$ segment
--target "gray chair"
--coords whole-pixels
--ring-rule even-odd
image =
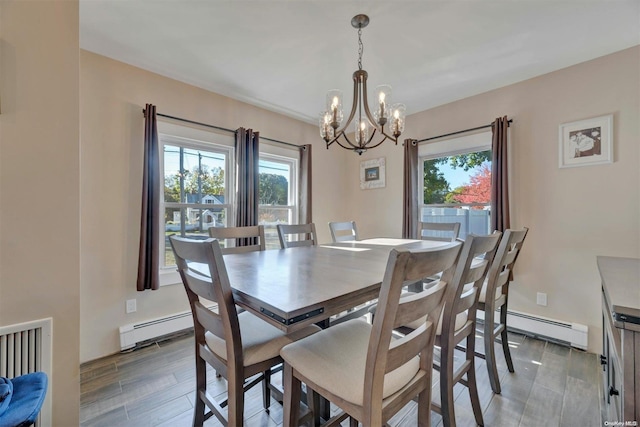
[[[306,246],[316,246],[318,243],[315,225],[313,222],[308,224],[297,224],[293,225],[289,224],[279,224],[276,226],[281,247],[283,249],[288,248]]]
[[[454,277],[445,295],[444,309],[436,330],[435,345],[441,349],[439,362],[434,363],[434,367],[440,371],[440,406],[432,402],[432,408],[442,415],[444,427],[456,426],[454,403],[454,386],[459,382],[468,388],[472,408],[477,425],[484,425],[475,373],[475,351],[476,309],[481,288],[497,249],[502,233],[496,232],[491,235],[485,236],[467,235],[458,260]],[[454,364],[454,349],[465,340],[466,357],[463,363]],[[404,334],[410,334],[421,324],[418,320],[396,329]],[[412,298],[415,293],[407,293],[400,299]],[[427,289],[424,293],[429,293],[432,289]],[[462,378],[466,375],[467,379]]]
[[[478,310],[484,311],[484,354],[476,351],[476,356],[486,359],[491,387],[495,394],[499,394],[501,390],[496,363],[494,341],[499,337],[509,372],[514,372],[513,364],[508,343],[507,328],[507,309],[510,283],[515,262],[528,232],[528,227],[518,230],[508,229],[504,233],[497,251],[481,290],[479,297]],[[495,313],[499,309],[499,319],[495,319]]]
[[[449,223],[423,222],[419,222],[418,227],[418,238],[425,240],[446,241],[454,241],[459,237],[460,223],[456,222]]]
[[[235,246],[228,247],[226,246],[221,248],[223,254],[242,253],[265,250],[265,233],[263,224],[258,226],[232,227],[209,227],[209,236],[220,240],[231,239],[235,239]]]
[[[301,394],[301,383],[306,383],[308,396],[311,392],[312,411],[316,412],[314,395],[318,393],[345,412],[331,418],[332,425],[337,425],[349,415],[353,427],[359,421],[365,426],[375,427],[385,425],[391,417],[413,399],[418,398],[417,425],[430,426],[433,345],[436,325],[441,314],[447,280],[451,279],[461,244],[452,243],[441,248],[411,251],[405,248],[394,248],[389,256],[379,296],[380,308],[373,325],[357,319],[332,327],[282,348],[281,355],[284,360],[284,426],[297,425]],[[443,279],[432,293],[418,293],[413,299],[399,301],[404,282],[433,274],[444,270]],[[393,327],[424,318],[421,324],[412,334],[400,339],[393,339]]]
[[[343,222],[329,222],[329,226],[331,234],[332,240],[334,242],[355,241],[359,240],[358,235],[357,229],[355,221],[345,221]]]
[[[278,392],[270,383],[272,368],[283,363],[278,351],[285,345],[317,332],[319,328],[314,325],[302,329],[288,335],[247,311],[238,314],[219,242],[215,239],[199,240],[186,239],[173,235],[169,238],[189,301],[194,323],[196,378],[196,389],[193,425],[200,426],[213,415],[225,426],[243,426],[244,393],[250,388],[263,382],[263,406],[268,412],[271,391]],[[228,399],[221,402],[214,400],[207,391],[207,363],[227,379]],[[218,312],[212,311],[201,302],[200,298],[218,303]],[[207,266],[203,271],[192,268],[188,264],[197,264]],[[205,408],[211,410],[205,414]],[[259,374],[256,378],[248,379]]]

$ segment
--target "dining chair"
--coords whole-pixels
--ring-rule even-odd
[[[345,221],[343,222],[329,222],[329,226],[333,243],[334,242],[353,241],[359,240],[358,235],[357,229],[355,221]]]
[[[494,393],[500,394],[501,390],[496,362],[494,342],[499,336],[505,359],[509,372],[513,373],[514,369],[508,342],[507,329],[507,320],[509,288],[509,284],[512,279],[513,268],[528,231],[527,227],[518,230],[508,229],[504,232],[495,256],[482,287],[479,297],[478,309],[484,312],[483,338],[484,342],[484,353],[476,351],[476,355],[486,360],[491,387]],[[496,310],[500,311],[498,320],[494,317]]]
[[[276,225],[281,247],[282,249],[303,246],[315,246],[318,244],[316,230],[314,223],[309,223],[307,224],[280,224]],[[294,236],[293,240],[288,238]]]
[[[247,311],[238,314],[219,242],[215,239],[193,240],[173,235],[169,238],[189,301],[194,322],[195,342],[196,390],[193,426],[200,426],[214,414],[224,426],[243,426],[244,392],[262,381],[263,387],[263,403],[265,410],[269,412],[271,390],[278,394],[278,390],[270,384],[271,368],[282,363],[279,351],[285,345],[317,332],[319,328],[313,324],[288,335]],[[228,396],[227,401],[217,402],[207,391],[207,363],[227,380]],[[210,310],[201,302],[200,298],[219,303],[217,312]],[[204,265],[206,271],[199,271],[192,265]],[[205,407],[210,411],[205,413]]]
[[[243,253],[257,251],[265,251],[265,233],[263,224],[258,226],[232,227],[209,227],[209,236],[220,240],[231,239],[235,239],[235,246],[226,247],[221,247],[222,253],[227,254]]]
[[[460,223],[456,222],[451,223],[419,222],[418,225],[418,238],[422,240],[443,241],[443,242],[456,241],[459,235]],[[439,275],[428,277],[407,285],[410,292],[419,292],[431,283],[439,279]]]
[[[484,425],[475,372],[475,356],[476,309],[481,288],[497,249],[502,233],[496,232],[488,236],[468,235],[463,244],[451,285],[446,292],[443,311],[436,329],[435,345],[440,348],[440,360],[434,360],[434,368],[440,372],[440,405],[432,401],[432,409],[443,416],[443,426],[454,427],[456,423],[454,405],[454,387],[458,382],[467,387],[475,419],[477,425]],[[465,361],[456,368],[454,364],[454,349],[465,340]],[[422,324],[424,319],[417,320],[396,329],[407,336]],[[405,293],[400,300],[412,297],[413,293]],[[432,292],[430,287],[423,293]]]
[[[423,250],[411,250],[399,247],[390,252],[379,295],[379,310],[373,324],[357,319],[334,326],[282,348],[281,355],[284,360],[284,426],[296,426],[300,407],[301,383],[306,383],[308,396],[318,394],[336,405],[345,412],[331,418],[326,424],[335,425],[350,416],[352,426],[360,422],[367,427],[383,426],[390,418],[410,401],[417,397],[418,405],[418,426],[430,426],[430,413],[433,347],[436,325],[441,313],[445,291],[451,278],[461,245],[458,241],[442,247]],[[401,302],[400,297],[405,281],[427,276],[444,270],[443,278],[430,293],[423,292]],[[412,333],[400,339],[392,338],[394,328],[426,316],[426,320]],[[312,412],[318,414],[313,403]],[[314,397],[309,402],[316,402]]]
[[[461,223],[457,222],[447,222],[443,223],[429,222],[419,222],[418,227],[418,238],[425,240],[446,241],[454,241],[458,238]]]

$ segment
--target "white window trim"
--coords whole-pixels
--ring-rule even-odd
[[[162,154],[166,145],[174,145],[206,151],[216,151],[224,153],[226,158],[225,165],[225,204],[220,205],[228,209],[228,218],[235,219],[235,183],[236,183],[233,139],[216,133],[202,131],[191,128],[167,124],[159,125],[159,144]],[[160,267],[159,276],[160,286],[180,284],[181,280],[175,266]],[[164,257],[165,246],[164,227],[161,231],[159,256]],[[165,207],[163,185],[160,191],[160,216],[164,216]],[[162,178],[164,183],[164,154],[160,156],[160,167],[163,174]],[[190,138],[179,136],[175,133],[190,135]],[[171,133],[160,132],[161,128]]]
[[[288,198],[289,202],[294,201],[294,205],[280,205],[276,206],[266,205],[259,205],[259,208],[276,207],[274,208],[292,209],[292,219],[291,224],[297,224],[299,221],[299,202],[298,198],[299,164],[299,159],[294,157],[289,157],[261,152],[259,156],[262,159],[275,162],[286,163],[290,165],[290,175],[289,179],[290,181]]]

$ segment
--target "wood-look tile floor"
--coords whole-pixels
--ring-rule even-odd
[[[500,348],[497,357],[501,378],[502,392],[499,396],[491,392],[485,362],[476,357],[477,379],[485,426],[518,426],[527,427],[558,426],[601,427],[601,372],[596,355],[510,332],[509,340],[516,373],[508,373]],[[157,426],[178,427],[191,425],[194,399],[195,380],[193,335],[187,334],[128,353],[117,354],[81,365],[81,426]],[[282,406],[273,400],[268,414],[262,407],[261,387],[255,387],[246,394],[245,417],[247,427],[274,427],[282,425]],[[457,426],[474,426],[475,422],[466,388],[458,383],[455,387],[455,410]],[[388,423],[395,427],[408,427],[417,425],[416,403],[410,402]],[[225,395],[226,380],[216,378],[212,370],[209,379],[209,390],[212,395]],[[438,373],[434,371],[433,400],[439,401]],[[442,426],[441,416],[432,411],[432,426]],[[216,427],[221,424],[212,417],[204,426]],[[275,375],[274,382],[281,381],[281,375]],[[477,348],[482,349],[482,343],[478,341]]]

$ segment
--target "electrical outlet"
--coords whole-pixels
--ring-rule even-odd
[[[136,299],[131,299],[126,301],[126,314],[136,312],[137,309],[136,304]]]
[[[537,295],[537,304],[543,306],[547,306],[547,294],[545,293],[538,292]]]

